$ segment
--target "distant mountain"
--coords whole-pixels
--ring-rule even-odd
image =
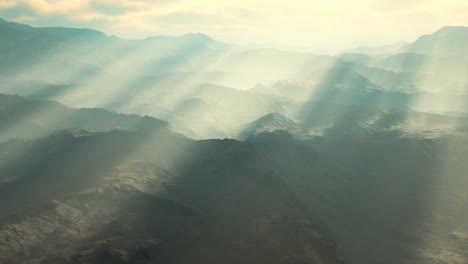
[[[199,137],[194,138],[214,138],[236,137],[242,125],[248,122],[261,117],[266,113],[275,112],[287,115],[293,115],[300,106],[300,104],[287,98],[244,91],[227,87],[205,83],[188,89],[181,88],[179,91],[172,91],[177,98],[169,109],[154,114],[154,116],[167,120],[175,127],[190,127]],[[171,93],[167,93],[168,98],[172,97]]]
[[[410,43],[402,41],[397,42],[393,44],[374,47],[361,47],[354,49],[345,51],[344,54],[348,53],[372,55],[372,56],[379,55],[389,55],[401,53],[410,53],[423,54],[440,57],[462,56],[466,58],[468,54],[466,47],[468,43],[468,27],[458,26],[447,26],[438,30],[431,34],[427,34],[420,37],[414,42]]]
[[[230,49],[230,45],[217,42],[202,34],[188,34],[177,37],[163,36],[157,36],[141,40],[126,40],[115,37],[110,37],[101,32],[89,29],[82,29],[55,27],[32,27],[27,25],[9,22],[3,20],[0,24],[0,71],[16,75],[20,69],[29,68],[34,65],[39,65],[46,68],[42,69],[35,68],[30,74],[27,81],[37,81],[38,76],[42,75],[42,81],[56,82],[71,84],[81,83],[89,74],[106,73],[113,75],[121,74],[123,72],[117,72],[118,68],[112,68],[111,65],[121,62],[123,58],[127,59],[126,63],[135,63],[134,59],[138,59],[139,63],[149,64],[153,63],[157,64],[164,63],[167,70],[178,65],[185,60],[188,52],[198,55],[199,52],[206,52],[206,60],[210,55],[214,57],[217,50],[225,51]]]
[[[296,122],[283,115],[276,113],[271,113],[245,125],[239,136],[240,139],[247,140],[255,136],[270,133],[285,133],[299,139],[307,140],[321,138],[335,138],[344,136],[365,137],[378,133],[393,135],[396,133],[414,138],[427,139],[431,139],[444,136],[450,136],[464,134],[468,131],[468,118],[465,116],[451,116],[411,111],[406,111],[391,109],[378,109],[371,107],[365,107],[357,105],[347,105],[333,104],[326,102],[309,102],[302,105],[302,111],[296,115]]]
[[[297,126],[295,122],[287,117],[281,114],[277,113],[270,113],[246,125],[244,129],[239,136],[242,139],[246,139],[252,136],[257,135],[263,133],[270,133],[275,131],[282,130],[287,131],[293,133],[297,131]]]
[[[43,137],[51,134],[58,130],[80,129],[84,129],[92,131],[104,131],[116,129],[135,130],[143,128],[168,129],[168,123],[148,116],[143,117],[135,115],[127,115],[114,113],[103,109],[73,109],[65,106],[57,102],[49,101],[42,101],[30,100],[17,96],[6,95],[0,94],[0,142],[12,138],[24,138],[29,139]]]
[[[147,80],[157,74],[161,77],[167,74],[197,72],[198,83],[212,83],[231,87],[248,88],[259,82],[270,81],[272,72],[283,78],[292,78],[298,76],[298,71],[312,62],[329,58],[325,56],[316,56],[312,54],[271,50],[245,50],[236,46],[216,41],[201,33],[191,33],[175,37],[167,36],[156,36],[140,40],[128,40],[107,36],[101,32],[85,29],[57,28],[38,28],[5,21],[0,24],[0,70],[9,73],[14,80],[18,80],[20,76],[28,79],[20,81],[31,81],[41,83],[79,85],[87,84],[95,74],[104,79],[110,78],[128,80],[122,77],[133,77],[135,86],[145,86]],[[30,68],[29,75],[23,76],[19,69]],[[154,78],[152,85],[159,87]],[[165,81],[164,78],[157,78],[158,82]],[[125,65],[133,65],[130,69]]]
[[[157,41],[162,39],[173,40],[177,39],[178,38],[185,39],[190,42],[194,41],[203,42],[208,42],[215,41],[207,35],[202,33],[188,33],[178,36],[152,36],[145,39],[146,40],[153,40]]]
[[[0,34],[2,37],[0,40],[0,72],[11,74],[16,72],[25,67],[28,67],[46,58],[53,59],[53,53],[61,53],[66,50],[70,53],[74,53],[77,47],[83,50],[92,50],[88,45],[80,46],[86,43],[92,43],[95,45],[100,45],[104,42],[113,39],[96,30],[86,29],[62,28],[58,27],[54,28],[34,28],[28,25],[13,23],[4,20],[0,22]],[[75,61],[82,60],[77,58]]]
[[[373,56],[365,54],[342,54],[338,58],[356,65],[355,70],[385,90],[396,91],[411,94],[415,98],[419,98],[413,107],[421,111],[436,112],[466,112],[465,102],[467,95],[468,82],[465,77],[468,70],[468,27],[445,27],[433,33],[422,36],[412,43],[408,43],[393,53]],[[447,104],[443,102],[457,102],[452,104]]]
[[[345,53],[355,53],[373,55],[380,55],[393,53],[399,50],[403,46],[408,44],[408,43],[404,41],[400,41],[389,45],[375,46],[371,47],[367,46],[360,47],[342,52]]]
[[[218,42],[205,35],[197,33],[184,35],[176,37],[158,36],[142,40],[126,40],[107,36],[99,32],[88,30],[60,28],[37,28],[10,22],[3,22],[0,26],[0,35],[5,34],[0,40],[0,71],[4,77],[0,82],[0,92],[19,95],[42,100],[56,100],[67,105],[79,108],[93,108],[98,107],[130,114],[150,115],[168,121],[181,131],[189,133],[193,136],[201,138],[234,136],[238,126],[270,112],[278,112],[285,113],[292,104],[283,98],[264,97],[230,88],[226,84],[246,88],[257,83],[282,78],[293,78],[304,75],[309,69],[316,69],[331,58],[324,56],[316,56],[309,54],[268,50],[245,50],[231,45]],[[186,102],[199,99],[208,104],[198,106],[196,111],[186,115]],[[230,117],[226,118],[227,109],[233,113]],[[239,108],[238,101],[243,101],[243,106]],[[199,113],[199,118],[192,118],[195,113]],[[75,35],[84,37],[71,38]]]
[[[82,29],[59,27],[48,27],[40,28],[32,27],[28,25],[10,22],[0,18],[0,28],[2,36],[6,36],[0,42],[4,45],[18,41],[36,40],[39,41],[50,41],[50,43],[58,41],[66,41],[86,39],[99,39],[108,37],[104,33],[90,29]],[[48,40],[44,37],[50,38]]]
[[[314,64],[318,68],[312,67],[299,79],[283,79],[269,84],[265,83],[259,84],[250,90],[252,92],[286,97],[301,101],[328,101],[333,103],[358,105],[388,108],[395,108],[405,111],[413,109],[420,111],[445,113],[454,112],[466,112],[466,101],[468,86],[465,76],[468,71],[468,58],[463,54],[467,52],[467,45],[463,45],[466,28],[462,27],[446,27],[430,35],[423,36],[414,43],[409,43],[390,53],[374,55],[359,53],[346,53],[320,64]],[[458,46],[452,50],[451,42]],[[449,105],[445,102],[456,102]]]
[[[468,55],[467,47],[468,43],[468,27],[454,26],[448,26],[440,29],[432,34],[424,35],[417,39],[414,43],[410,43],[402,47],[398,52],[409,52],[414,53],[425,54],[440,57],[462,56],[466,59]]]
[[[0,92],[25,96],[36,99],[55,100],[73,107],[102,108],[129,114],[149,115],[170,122],[176,130],[195,138],[214,138],[235,137],[245,124],[272,112],[276,112],[294,119],[305,101],[317,101],[343,105],[358,105],[380,109],[395,108],[404,111],[413,110],[439,113],[466,112],[465,100],[468,83],[465,77],[468,63],[464,56],[440,56],[422,51],[433,46],[429,42],[452,38],[455,44],[463,42],[464,28],[449,27],[405,45],[393,53],[375,55],[350,53],[335,57],[265,49],[250,50],[218,42],[203,34],[195,33],[175,37],[157,36],[142,40],[126,40],[107,36],[94,30],[58,28],[39,28],[3,21],[0,25],[0,34],[7,36],[0,39],[0,71],[4,77],[0,82]],[[465,46],[454,49],[445,44],[439,47],[441,52],[463,51]],[[232,88],[242,88],[246,91]]]
[[[387,77],[393,77],[390,72],[385,72],[375,75],[373,69],[363,66],[357,64],[356,61],[350,62],[346,59],[337,59],[334,63],[314,72],[310,72],[309,77],[305,81],[289,80],[281,80],[269,85],[258,85],[248,91],[259,94],[270,94],[288,98],[292,100],[306,102],[313,101],[344,105],[360,105],[365,107],[386,108],[397,108],[405,111],[413,107],[410,103],[415,91],[410,90],[409,92],[403,88],[395,88],[396,83],[390,83]],[[396,82],[400,79],[396,78],[392,81]],[[406,80],[402,78],[402,83]]]

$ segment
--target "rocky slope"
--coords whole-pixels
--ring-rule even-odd
[[[0,173],[3,184],[1,184],[0,259],[2,263],[238,263],[289,263],[294,262],[317,263],[343,263],[335,245],[316,230],[309,214],[290,191],[282,178],[265,167],[256,165],[256,154],[250,144],[229,140],[222,141],[214,140],[194,142],[162,130],[143,131],[112,131],[77,137],[68,132],[29,142],[10,141],[2,145],[2,162]],[[22,153],[13,160],[9,159],[15,153]]]

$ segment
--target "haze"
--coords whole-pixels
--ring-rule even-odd
[[[467,5],[459,1],[223,1],[148,0],[104,1],[0,1],[0,264],[97,264],[114,263],[137,264],[300,264],[468,264],[468,36]]]
[[[252,0],[226,1],[204,0],[179,0],[175,1],[163,0],[154,1],[140,0],[124,0],[118,1],[100,0],[3,0],[0,3],[0,17],[13,21],[25,23],[35,26],[63,26],[92,28],[125,38],[144,38],[154,35],[178,35],[191,32],[202,32],[220,41],[250,46],[315,52],[316,53],[332,53],[365,45],[377,45],[386,44],[402,40],[413,41],[419,36],[447,25],[466,25],[468,21],[468,2],[456,0],[437,0],[429,1],[415,0],[407,1],[361,0],[355,1],[333,0],[303,0],[281,1]]]

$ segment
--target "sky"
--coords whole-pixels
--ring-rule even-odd
[[[306,51],[321,53],[330,53],[362,46],[389,44],[402,40],[413,41],[420,35],[430,33],[444,26],[453,25],[468,26],[468,1],[464,0],[289,0],[234,0],[230,1],[214,0],[0,0],[0,17],[12,21],[38,26],[61,26],[97,29],[106,33],[124,38],[144,38],[155,35],[178,35],[191,32],[200,32],[220,41],[242,45]]]

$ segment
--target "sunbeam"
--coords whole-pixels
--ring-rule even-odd
[[[192,263],[217,264],[224,263],[429,264],[465,264],[468,260],[468,181],[466,177],[468,154],[468,48],[467,5],[453,0],[424,2],[361,0],[355,2],[294,0],[283,3],[260,0],[221,3],[211,0],[145,1],[73,0],[41,1],[17,0],[0,2],[0,30],[0,263],[96,264],[101,263]]]

